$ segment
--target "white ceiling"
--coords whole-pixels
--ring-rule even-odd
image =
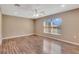
[[[44,16],[51,15],[53,14],[62,12],[74,9],[79,8],[79,5],[77,4],[67,4],[63,5],[59,4],[20,4],[20,7],[18,7],[13,4],[0,4],[0,7],[3,14],[6,15],[17,16],[22,17],[36,19],[34,18],[39,18]],[[39,16],[33,16],[35,11],[36,8],[38,11]]]

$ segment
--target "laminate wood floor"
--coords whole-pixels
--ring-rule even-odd
[[[79,52],[79,46],[76,46],[74,45],[61,42],[51,39],[39,36],[28,36],[24,37],[21,37],[10,39],[3,40],[3,42],[1,46],[0,47],[0,53],[3,54],[62,54],[60,53],[67,54],[78,54]]]

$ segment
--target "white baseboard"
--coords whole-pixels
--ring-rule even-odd
[[[15,36],[13,36],[2,38],[5,39],[10,39],[18,37],[27,36],[33,35],[34,33],[30,34],[22,35]]]
[[[75,45],[78,45],[79,47],[79,43],[69,41],[65,40],[57,39],[59,38],[50,37],[38,34],[35,35],[37,35],[49,38],[55,40],[56,40],[67,43]],[[29,34],[16,36],[6,37],[2,39],[10,39],[18,37],[27,36],[34,35],[34,33],[30,34]]]
[[[79,46],[79,43],[73,42],[66,40],[62,40],[57,38],[45,36],[44,35],[36,34],[37,35],[45,37],[56,40],[67,43]]]

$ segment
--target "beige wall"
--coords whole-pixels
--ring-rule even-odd
[[[2,15],[0,11],[0,45],[2,42]]]
[[[46,17],[41,18],[34,21],[29,19],[25,18],[18,17],[10,16],[3,15],[2,27],[3,31],[2,29],[2,34],[3,38],[10,37],[14,37],[23,35],[27,35],[31,34],[35,32],[37,34],[50,37],[52,38],[54,38],[52,37],[57,38],[61,40],[64,40],[72,42],[76,42],[79,43],[79,9],[70,11],[62,13],[61,13]],[[61,26],[62,30],[62,35],[55,35],[47,34],[43,33],[43,20],[45,20],[53,17],[54,16],[61,17],[63,21],[62,28]]]
[[[74,10],[62,13],[57,14],[50,16],[41,18],[36,20],[36,34],[37,34],[50,37],[52,38],[52,37],[62,40],[70,41],[71,42],[75,42],[79,43],[79,9],[75,10]],[[55,35],[47,34],[43,33],[43,20],[49,19],[54,17],[53,16],[61,17],[63,21],[62,28],[62,35]]]
[[[9,16],[3,15],[3,21],[1,22],[3,22],[2,26],[3,32],[2,30],[3,38],[7,38],[19,36],[26,35],[33,34],[33,29],[34,31],[33,25],[33,21],[29,19],[25,18],[17,17],[13,16]]]

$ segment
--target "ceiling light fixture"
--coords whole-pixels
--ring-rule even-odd
[[[59,6],[64,7],[66,6],[63,4]]]
[[[40,16],[39,15],[37,8],[36,10],[35,8],[33,16],[36,17]]]
[[[20,7],[20,4],[14,4],[14,6],[19,7]]]
[[[39,14],[35,14],[32,16],[37,17],[39,16]]]
[[[40,11],[39,13],[38,9],[34,9],[34,13],[33,16],[36,17],[46,14],[45,13],[44,11]]]

